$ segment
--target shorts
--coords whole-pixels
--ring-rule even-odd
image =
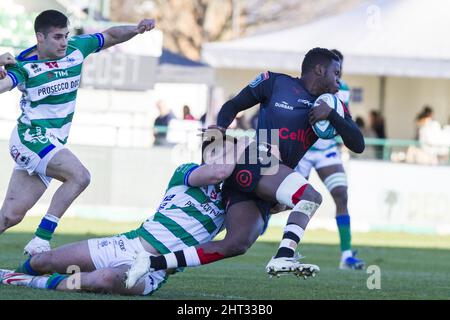
[[[38,175],[39,177],[47,187],[52,179],[45,174],[49,162],[55,155],[59,151],[65,148],[65,147],[57,138],[50,134],[47,134],[45,128],[35,127],[27,127],[20,124],[13,129],[9,142],[10,154],[12,158],[16,163],[15,170],[23,170],[27,171],[29,175]]]
[[[271,214],[270,213],[270,209],[276,204],[271,202],[263,200],[258,197],[252,193],[244,192],[237,190],[227,186],[223,186],[222,191],[222,197],[224,202],[226,206],[226,211],[234,204],[246,201],[254,201],[258,208],[264,222],[264,226],[261,235],[265,232],[268,226]]]
[[[91,258],[96,269],[108,268],[112,268],[125,265],[126,266],[131,266],[137,252],[145,251],[139,238],[136,233],[130,232],[130,233],[104,238],[97,238],[88,240],[89,249]],[[148,295],[153,293],[159,289],[167,280],[167,276],[164,270],[146,273],[143,278],[145,282],[145,288],[142,295]]]
[[[334,165],[341,165],[343,164],[340,153],[336,146],[329,149],[321,151],[317,150],[309,150],[299,162],[295,169],[296,171],[300,173],[303,177],[308,178],[310,174],[312,168],[318,169]]]
[[[253,142],[248,146],[236,165],[232,173],[225,181],[224,185],[232,189],[234,189],[248,193],[253,192],[257,186],[265,169],[269,168],[274,165],[271,162],[263,163],[262,152],[264,152],[266,160],[270,158],[270,145],[261,143],[256,149],[257,142]],[[275,158],[277,166],[282,162]]]

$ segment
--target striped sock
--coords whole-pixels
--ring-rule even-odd
[[[29,287],[33,288],[42,289],[47,289],[47,283],[50,277],[48,276],[34,276],[29,285]]]
[[[59,221],[59,218],[49,214],[46,214],[43,219],[42,219],[40,224],[35,233],[36,236],[44,240],[50,241]]]
[[[151,263],[151,267],[156,270],[160,270],[167,269],[185,267],[193,267],[201,265],[199,256],[195,247],[188,247],[182,250],[158,256],[151,256],[150,259]]]
[[[295,224],[287,224],[284,230],[283,238],[281,242],[275,258],[286,257],[294,257],[296,249],[304,233],[304,229],[299,226]]]
[[[350,217],[347,213],[346,215],[342,215],[336,216],[336,220],[338,228],[340,240],[340,244],[341,252],[351,250],[351,236],[350,221]]]
[[[46,288],[50,290],[56,290],[57,286],[65,279],[68,278],[68,275],[62,275],[57,273],[53,273],[48,279],[46,283]]]
[[[30,263],[32,257],[31,257],[25,261],[20,267],[16,269],[16,272],[35,276],[39,275],[39,273],[33,269]]]

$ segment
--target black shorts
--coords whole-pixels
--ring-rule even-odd
[[[226,207],[226,210],[234,204],[246,201],[254,201],[259,210],[261,215],[264,222],[264,227],[261,233],[262,235],[267,228],[269,220],[271,215],[270,210],[275,204],[268,201],[262,200],[252,193],[244,192],[240,191],[224,185],[222,189],[222,197]]]
[[[264,164],[262,161],[261,152],[265,152],[265,160],[270,158],[271,147],[267,144],[259,144],[257,148],[257,143],[253,142],[248,146],[236,165],[231,175],[225,180],[224,185],[232,189],[234,189],[248,193],[253,192],[256,188],[261,178],[262,171],[271,167],[273,164],[269,162]],[[277,160],[277,164],[281,164],[281,161]],[[262,147],[264,151],[260,150],[259,146]]]

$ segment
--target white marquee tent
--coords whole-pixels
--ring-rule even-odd
[[[380,0],[370,1],[352,10],[332,17],[327,17],[312,23],[276,32],[258,35],[227,42],[215,42],[205,44],[202,55],[205,62],[217,68],[269,69],[298,70],[305,53],[313,47],[339,48],[345,52],[345,74],[354,74],[417,77],[450,78],[450,41],[448,41],[448,33],[450,29],[450,0]]]

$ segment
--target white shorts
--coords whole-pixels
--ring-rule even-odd
[[[15,170],[22,170],[27,171],[29,175],[38,175],[39,177],[47,187],[52,179],[52,178],[45,175],[48,163],[55,155],[59,151],[66,147],[57,140],[54,136],[35,136],[37,135],[27,136],[22,139],[19,137],[19,133],[23,136],[29,132],[23,132],[16,126],[12,132],[9,143],[10,154],[12,158],[16,163]]]
[[[137,252],[145,251],[139,238],[139,237],[131,239],[124,235],[118,235],[116,236],[101,238],[97,238],[88,240],[90,255],[96,269],[108,268],[112,268],[125,265],[126,266],[131,266]],[[152,272],[144,275],[145,287],[143,295],[148,295],[158,290],[167,278],[166,272],[163,270]]]
[[[308,178],[310,174],[312,168],[318,169],[329,166],[343,164],[340,153],[337,147],[333,147],[323,151],[309,150],[299,162],[295,169],[296,171],[300,173],[303,177]]]

